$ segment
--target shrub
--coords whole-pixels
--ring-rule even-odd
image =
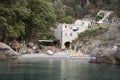
[[[100,34],[101,34],[107,30],[107,28],[99,27],[100,28],[90,30],[86,30],[85,32],[80,33],[79,38],[88,37],[94,37]]]
[[[109,36],[109,37],[104,39],[104,41],[109,41],[114,40],[120,37],[116,36]]]
[[[104,42],[102,43],[98,46],[102,46],[106,47],[110,44],[108,42]]]

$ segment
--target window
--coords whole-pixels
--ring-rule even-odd
[[[65,28],[67,28],[67,25],[65,25]]]
[[[73,29],[74,32],[78,31],[76,30],[78,29]]]
[[[70,36],[72,36],[72,33],[70,33]]]
[[[75,32],[79,30],[79,27],[76,28],[72,30]]]

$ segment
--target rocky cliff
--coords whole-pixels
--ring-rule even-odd
[[[84,53],[88,54],[93,55],[96,57],[96,62],[103,63],[118,64],[120,64],[120,24],[111,24],[109,25],[100,27],[96,29],[89,30],[80,34],[79,38],[76,41],[76,42],[81,44],[82,45],[81,49]]]

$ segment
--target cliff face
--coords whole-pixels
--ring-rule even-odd
[[[120,45],[115,45],[114,48],[106,48],[101,51],[102,50],[98,50],[98,52],[96,56],[96,62],[99,63],[105,63],[116,64],[120,64]]]
[[[81,50],[85,53],[87,54],[91,54],[96,56],[96,58],[97,62],[102,63],[109,63],[116,64],[120,64],[120,24],[113,24],[115,25],[111,24],[113,25],[108,25],[108,27],[103,27],[101,31],[101,29],[96,29],[99,31],[94,32],[96,31],[92,30],[94,31],[89,33],[89,31],[86,35],[82,36],[81,35],[82,35],[84,34],[80,34],[80,37],[77,41],[78,42],[82,44]]]

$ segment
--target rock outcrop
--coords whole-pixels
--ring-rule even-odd
[[[120,45],[116,45],[115,44],[116,48],[114,47],[111,49],[107,49],[98,51],[97,55],[96,56],[96,61],[92,61],[98,63],[103,63],[116,64],[120,64]],[[114,48],[115,48],[115,49],[114,50]]]
[[[7,45],[1,42],[0,43],[0,60],[4,60],[9,59],[17,58],[20,54],[12,49]]]
[[[91,32],[91,36],[90,34],[83,36],[84,42],[82,42],[80,39],[79,42],[80,43],[82,44],[81,51],[82,51],[87,54],[91,55],[95,55],[93,56],[97,58],[95,59],[91,59],[90,63],[91,62],[103,63],[116,64],[120,64],[120,30],[119,26],[120,28],[120,22],[119,24],[113,24],[107,26],[109,27],[104,27],[108,29],[106,31],[99,34],[98,33],[99,31],[95,33],[96,32]],[[92,34],[98,34],[94,36]],[[83,43],[85,43],[86,41],[86,44]]]
[[[111,41],[107,43],[109,43],[109,45],[103,47],[102,45],[102,47],[98,47],[91,50],[91,53],[93,53],[97,55],[95,57],[97,58],[95,60],[91,59],[90,62],[100,63],[104,63],[115,64],[120,64],[120,38],[116,38],[112,43]]]

